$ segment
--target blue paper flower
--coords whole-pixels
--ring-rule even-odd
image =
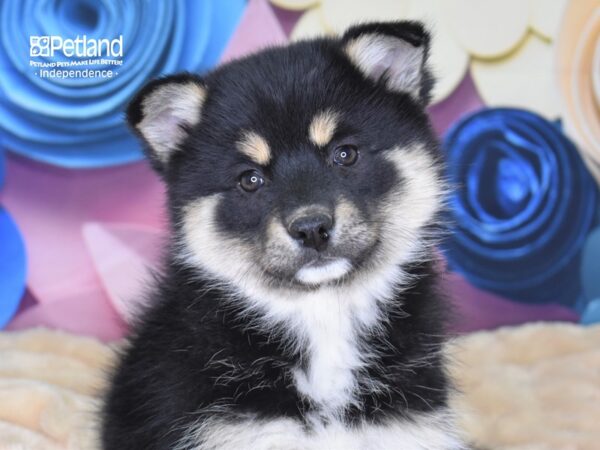
[[[456,191],[449,201],[454,228],[445,248],[451,268],[461,273],[475,285],[517,300],[535,303],[554,301],[574,307],[581,293],[580,264],[582,246],[594,223],[598,196],[596,185],[586,169],[574,145],[561,131],[558,126],[533,113],[515,109],[486,109],[463,119],[450,130],[444,143],[448,161],[448,176]]]
[[[208,69],[216,63],[240,18],[245,4],[244,0],[137,0],[128,1],[54,0],[38,1],[4,0],[0,5],[0,131],[4,132],[6,146],[14,151],[45,162],[68,167],[96,167],[127,163],[141,158],[140,148],[122,123],[122,108],[133,94],[150,78],[178,71],[200,71]],[[97,58],[89,44],[96,40],[115,41],[114,54]],[[106,70],[103,76],[87,76],[80,72],[78,76],[59,78],[47,74],[52,70]],[[75,49],[66,45],[50,54],[54,39],[73,40]],[[67,65],[91,61],[91,65]],[[38,64],[55,64],[44,68]],[[112,77],[105,75],[112,69]]]
[[[9,214],[0,206],[0,329],[4,327],[14,315],[23,296],[25,289],[26,267],[26,254],[23,240],[15,224]]]
[[[15,313],[25,290],[26,262],[26,255],[23,240],[14,222],[6,210],[0,206],[0,329],[4,327]],[[0,141],[0,189],[2,188],[4,171],[4,154],[2,150]]]

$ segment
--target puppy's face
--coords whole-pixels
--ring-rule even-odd
[[[220,279],[238,285],[257,284],[306,290],[333,283],[347,283],[359,274],[412,261],[424,245],[425,231],[438,209],[441,191],[435,143],[424,111],[431,83],[425,67],[428,37],[419,24],[401,23],[367,25],[353,28],[338,40],[317,40],[266,51],[223,67],[203,78],[185,74],[159,80],[146,87],[130,105],[128,120],[146,143],[150,159],[166,181],[180,254],[185,261]]]

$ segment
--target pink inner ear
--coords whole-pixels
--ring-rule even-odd
[[[380,80],[384,73],[389,72],[390,67],[382,62],[379,62],[372,67],[371,76],[374,80]]]
[[[401,50],[387,48],[386,50],[380,49],[375,52],[375,58],[373,58],[373,63],[369,70],[370,77],[375,80],[380,80],[385,73],[389,77],[394,77],[398,76],[398,70],[397,66],[401,65],[398,60],[402,60],[403,56]]]
[[[176,117],[173,108],[164,108],[154,119],[154,123],[157,129],[159,129],[161,133],[164,133],[165,137],[164,142],[173,142],[177,140],[180,136],[182,120]]]
[[[403,43],[401,46],[390,51],[386,57],[390,59],[390,77],[410,91],[417,90],[420,79],[419,75],[422,67],[422,60],[419,53],[422,50],[413,48],[410,44]]]
[[[424,56],[423,48],[414,46],[400,39],[384,37],[378,39],[366,40],[362,49],[362,56],[358,62],[371,79],[378,81],[385,77],[386,84],[392,90],[405,92],[414,95],[418,95]]]
[[[411,65],[410,57],[403,45],[401,48],[395,48],[390,50],[386,53],[386,57],[390,62],[390,66],[393,71],[397,75],[404,70],[411,70],[410,63]]]
[[[405,48],[395,48],[387,50],[372,67],[371,70],[371,75],[373,79],[380,80],[382,76],[386,75],[386,77],[394,83],[410,80],[415,73],[415,69],[412,65],[414,62],[407,53]]]

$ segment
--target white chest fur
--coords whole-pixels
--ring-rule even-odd
[[[464,450],[468,448],[455,432],[452,418],[445,410],[433,414],[417,416],[411,421],[391,421],[385,424],[376,425],[366,424],[350,428],[336,422],[308,431],[298,422],[292,419],[277,419],[268,421],[248,419],[242,422],[231,423],[213,420],[209,420],[190,430],[186,438],[174,450],[397,450]]]
[[[305,367],[296,367],[292,373],[297,391],[319,406],[323,415],[334,419],[339,411],[356,400],[358,386],[356,374],[372,355],[360,346],[361,336],[381,324],[382,304],[393,298],[393,280],[398,280],[400,276],[398,269],[393,268],[370,275],[368,282],[358,275],[350,286],[325,286],[314,291],[305,292],[263,289],[255,285],[244,291],[248,309],[254,312],[259,326],[266,330],[282,329],[291,343],[307,357]]]
[[[306,425],[288,417],[263,421],[249,415],[233,423],[217,418],[205,420],[188,431],[175,450],[464,450],[468,448],[457,434],[452,415],[445,410],[414,416],[412,420],[391,420],[383,424],[363,424],[350,427],[336,419],[336,412],[356,399],[358,386],[355,374],[367,361],[370,355],[360,348],[360,334],[377,327],[381,322],[381,303],[393,298],[392,280],[400,277],[396,270],[379,273],[378,277],[370,276],[371,284],[359,278],[355,285],[345,288],[324,288],[300,295],[296,292],[288,296],[283,292],[272,292],[254,287],[245,291],[249,311],[255,313],[264,329],[275,327],[286,330],[294,345],[306,352],[308,360],[306,371],[297,367],[293,374],[297,390],[321,406],[321,415],[329,416],[326,425],[317,420],[308,431]]]
[[[294,373],[296,387],[299,392],[320,406],[325,415],[333,415],[354,400],[357,388],[355,373],[364,363],[364,357],[361,353],[358,344],[359,333],[369,320],[369,317],[362,317],[354,310],[355,304],[345,299],[334,296],[311,299],[312,307],[301,309],[303,331],[306,341],[307,369],[297,368]],[[376,309],[376,304],[370,306]]]

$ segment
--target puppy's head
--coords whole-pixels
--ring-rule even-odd
[[[346,284],[362,274],[413,261],[426,244],[425,233],[439,208],[441,188],[436,146],[425,112],[432,83],[426,64],[429,37],[421,25],[411,22],[366,24],[349,29],[340,39],[319,39],[271,49],[226,65],[203,77],[186,74],[159,79],[146,86],[132,102],[127,112],[130,125],[145,142],[148,157],[166,182],[180,256],[188,263],[218,279],[242,287],[249,284],[305,290],[333,284]]]

